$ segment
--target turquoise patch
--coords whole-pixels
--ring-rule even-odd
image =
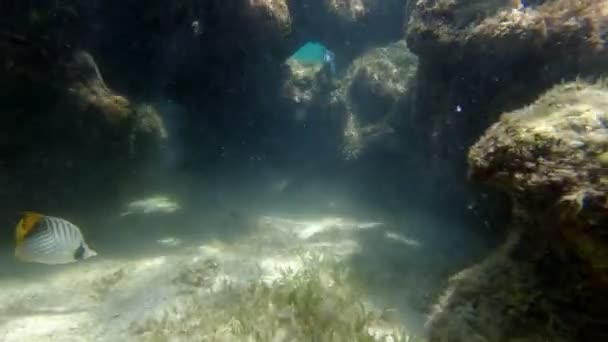
[[[303,63],[323,63],[323,57],[327,48],[321,44],[317,42],[308,42],[300,47],[291,57],[296,60]]]

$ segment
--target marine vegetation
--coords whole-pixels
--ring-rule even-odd
[[[211,295],[196,295],[185,300],[181,307],[177,306],[175,312],[167,312],[160,318],[147,320],[133,325],[130,330],[139,341],[331,341],[415,341],[414,337],[398,330],[387,316],[388,311],[378,312],[367,308],[360,293],[350,284],[348,271],[342,266],[317,256],[304,260],[305,267],[297,271],[285,269],[280,278],[272,282],[255,281],[244,286],[230,282]]]

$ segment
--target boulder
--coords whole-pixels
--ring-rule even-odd
[[[604,1],[586,0],[575,1],[569,0],[521,1],[506,0],[423,0],[411,2],[411,11],[406,31],[407,40],[412,50],[421,57],[442,64],[474,63],[489,58],[509,59],[513,60],[521,58],[542,58],[553,63],[563,60],[572,63],[572,68],[585,60],[594,56],[598,57],[607,55],[605,27],[608,23],[608,6]],[[579,60],[577,56],[583,56],[583,61]]]
[[[415,55],[411,54],[403,40],[389,45],[373,49],[357,58],[350,64],[342,78],[337,82],[337,86],[330,96],[330,103],[333,111],[339,114],[343,121],[343,127],[342,134],[343,142],[341,150],[344,160],[357,159],[368,147],[375,145],[394,150],[402,148],[396,129],[401,124],[407,121],[408,110],[407,106],[413,94],[418,61]]]
[[[608,271],[605,266],[608,262],[608,244],[606,240],[608,217],[608,174],[606,170],[606,157],[608,149],[608,111],[608,88],[603,83],[591,84],[573,82],[556,86],[529,106],[503,115],[500,121],[491,127],[469,152],[470,174],[471,178],[494,186],[508,193],[513,201],[518,215],[535,224],[531,226],[533,233],[554,242],[556,248],[572,253],[588,264],[590,271],[608,286]]]
[[[115,153],[124,156],[135,157],[136,150],[160,151],[168,136],[159,113],[151,105],[134,103],[124,96],[118,94],[107,86],[95,61],[89,53],[79,50],[66,65],[65,84],[57,84],[58,87],[65,87],[65,104],[76,112],[81,131],[90,138],[96,136],[100,128],[104,128],[113,137],[121,137],[104,142],[108,138],[101,137],[101,141],[95,141],[102,146],[116,145]],[[148,146],[138,146],[141,141],[145,142]]]
[[[405,28],[407,45],[419,58],[420,62],[417,80],[418,95],[411,113],[413,130],[411,132],[427,159],[422,167],[433,171],[435,184],[456,197],[468,196],[478,197],[474,188],[459,181],[467,172],[466,155],[468,149],[485,130],[497,120],[500,113],[512,111],[527,105],[546,90],[563,80],[574,80],[577,76],[592,79],[605,74],[608,69],[608,51],[605,38],[608,9],[606,2],[590,0],[573,1],[569,0],[520,1],[500,0],[421,0],[407,2],[408,19]]]
[[[605,267],[608,262],[608,245],[606,241],[608,210],[608,187],[605,155],[608,148],[607,108],[608,88],[604,82],[592,83],[577,81],[557,85],[528,106],[503,114],[500,121],[490,127],[468,153],[469,175],[472,180],[492,186],[508,194],[513,204],[513,221],[511,237],[503,247],[483,262],[452,277],[447,290],[438,302],[429,318],[428,325],[432,341],[599,341],[608,338],[604,323],[608,317],[608,274]]]
[[[504,245],[485,260],[450,277],[447,288],[433,307],[426,323],[430,342],[479,342],[492,341],[537,342],[603,341],[608,337],[605,328],[607,300],[605,289],[601,290],[574,264],[566,264],[555,254],[547,253],[541,242],[526,238],[525,233],[514,231]]]
[[[2,118],[2,155],[0,172],[7,175],[7,190],[1,194],[11,206],[4,210],[39,210],[44,212],[68,208],[72,210],[98,209],[104,200],[115,199],[117,190],[131,179],[140,178],[140,172],[155,163],[159,163],[164,153],[168,135],[160,115],[151,105],[136,102],[110,88],[106,83],[92,55],[83,51],[59,53],[43,53],[46,48],[23,37],[22,44],[10,43],[2,46],[3,67],[1,71],[0,88],[8,95],[2,105],[6,113]],[[82,201],[86,195],[91,201]]]

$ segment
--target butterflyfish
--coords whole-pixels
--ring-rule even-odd
[[[85,241],[83,235],[78,227],[70,222],[64,219],[32,212],[25,212],[20,219],[15,228],[15,257],[20,261],[48,264],[65,264],[87,259],[97,255],[97,252],[91,249]]]

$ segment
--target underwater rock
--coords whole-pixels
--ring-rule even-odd
[[[287,0],[255,0],[253,1],[249,1],[244,10],[245,12],[258,18],[257,22],[268,25],[267,30],[275,30],[284,34],[291,32],[291,18],[289,8],[287,4]]]
[[[395,126],[403,117],[405,112],[404,105],[411,95],[418,63],[416,56],[410,53],[404,42],[400,41],[384,47],[373,49],[353,61],[346,71],[345,76],[339,80],[337,88],[331,95],[330,101],[333,111],[340,113],[340,117],[344,118],[342,155],[346,159],[357,159],[369,146],[378,142],[386,147],[392,145],[398,147],[399,143],[395,134]]]
[[[522,237],[510,250],[517,250],[517,256],[507,258],[503,255],[499,264],[510,269],[525,269],[530,261],[536,266],[524,276],[509,276],[508,271],[501,272],[500,279],[491,280],[485,274],[499,266],[476,266],[487,284],[467,284],[478,280],[478,275],[463,275],[464,279],[450,288],[443,305],[445,311],[431,321],[431,333],[443,336],[449,324],[464,324],[473,330],[492,325],[491,321],[502,322],[497,335],[488,335],[489,340],[503,340],[516,318],[498,319],[509,306],[504,302],[495,306],[487,316],[494,318],[476,322],[464,317],[465,302],[476,303],[474,312],[479,313],[480,301],[487,301],[490,295],[504,294],[507,300],[538,297],[528,304],[523,312],[518,313],[520,319],[532,320],[542,316],[546,329],[560,329],[554,333],[548,330],[540,334],[552,341],[592,341],[605,340],[607,336],[604,322],[608,319],[608,305],[603,299],[608,291],[608,244],[606,239],[608,218],[608,183],[604,155],[608,147],[608,112],[608,86],[602,82],[594,83],[570,82],[555,86],[530,105],[503,115],[500,121],[491,126],[470,150],[468,157],[470,178],[497,188],[508,194],[512,200],[517,229]],[[515,282],[542,279],[542,283],[517,288],[518,293],[503,293]],[[461,311],[459,321],[454,322],[454,314]],[[541,316],[533,310],[549,310]],[[545,280],[569,274],[558,280]],[[439,336],[435,341],[444,341]],[[493,305],[482,305],[488,309]]]
[[[304,63],[290,57],[286,62],[289,72],[287,77],[283,86],[283,96],[295,106],[311,106],[318,97],[322,88],[322,84],[327,84],[329,81],[320,74],[323,65],[320,63]]]
[[[97,46],[107,47],[96,54],[108,68],[104,76],[118,89],[128,89],[129,93],[169,99],[183,107],[184,113],[179,120],[181,155],[191,155],[190,160],[184,160],[182,165],[195,168],[202,164],[225,160],[224,150],[235,151],[229,155],[236,159],[250,157],[261,141],[258,136],[272,136],[269,132],[275,118],[271,114],[276,108],[285,74],[282,64],[298,45],[291,35],[293,18],[285,0],[226,1],[173,1],[168,5],[162,1],[137,1],[125,2],[116,1],[103,2],[102,20],[106,25],[103,33],[97,37]],[[207,152],[201,154],[201,145]],[[229,131],[236,134],[225,134]]]
[[[571,57],[576,56],[588,58],[597,53],[605,57],[608,53],[604,28],[608,23],[608,4],[602,1],[590,0],[554,0],[536,1],[531,4],[517,0],[473,0],[424,0],[410,2],[410,16],[406,31],[407,41],[412,50],[421,57],[441,64],[474,63],[469,59],[480,60],[488,58],[512,59],[535,56],[547,59],[561,59],[577,65],[585,62]]]
[[[278,29],[288,33],[291,22],[290,12],[286,0],[261,0],[243,1],[231,3],[224,3],[217,1],[204,3],[187,0],[177,0],[168,5],[161,1],[146,2],[142,1],[133,1],[131,5],[138,10],[132,14],[139,17],[138,24],[145,26],[159,24],[162,31],[172,31],[179,27],[184,18],[195,19],[190,25],[191,30],[198,29],[197,35],[204,35],[212,24],[214,15],[231,16],[241,20],[236,22],[239,24],[245,24],[248,28],[252,28],[252,23],[264,28],[274,30]]]
[[[2,120],[2,136],[4,140],[0,162],[7,171],[12,183],[11,190],[2,194],[15,206],[6,210],[10,212],[35,209],[45,212],[56,212],[70,208],[84,211],[116,196],[118,185],[133,177],[141,179],[139,172],[159,160],[164,152],[167,133],[159,113],[149,105],[135,103],[128,98],[119,94],[107,86],[93,57],[87,52],[68,49],[61,51],[51,49],[24,36],[22,45],[13,42],[1,46],[3,61],[7,67],[0,69],[0,89],[6,90],[6,97],[1,106],[6,113]],[[95,200],[81,201],[85,193],[94,196]],[[106,186],[101,190],[98,186],[101,182]]]
[[[326,0],[325,4],[329,11],[334,13],[341,18],[345,20],[355,21],[365,16],[370,14],[371,11],[378,9],[378,1],[344,0]]]
[[[608,87],[602,83],[592,84],[574,82],[556,86],[529,106],[503,115],[500,122],[493,125],[469,151],[470,174],[471,178],[494,186],[508,193],[512,199],[519,215],[536,224],[530,233],[550,238],[560,248],[573,253],[588,263],[593,274],[608,285],[608,244],[606,240],[608,217],[608,174],[603,163],[603,155],[608,149],[608,112]]]
[[[605,1],[584,0],[580,1],[562,0],[519,1],[503,0],[421,0],[408,2],[407,12],[406,39],[409,49],[419,57],[420,63],[417,78],[417,96],[411,112],[412,128],[408,134],[418,145],[426,159],[420,167],[433,171],[434,187],[445,188],[446,196],[463,197],[477,197],[476,185],[467,184],[459,181],[466,172],[466,151],[488,127],[496,121],[500,113],[512,111],[529,103],[545,91],[562,80],[572,80],[578,76],[597,78],[608,70],[608,47],[605,43],[604,27],[608,21],[608,6]],[[504,207],[502,199],[496,198],[497,207]]]
[[[90,54],[81,51],[74,54],[74,58],[67,64],[67,89],[68,101],[73,102],[78,111],[86,115],[94,116],[98,128],[100,124],[120,133],[118,135],[123,136],[127,145],[123,146],[123,151],[129,151],[133,154],[136,148],[135,144],[144,141],[149,144],[154,144],[153,150],[159,149],[168,136],[159,113],[151,106],[146,104],[136,105],[123,96],[117,94],[106,85],[97,65]]]
[[[430,342],[465,342],[500,341],[535,342],[552,341],[559,342],[582,341],[602,341],[608,337],[605,330],[606,312],[606,292],[599,292],[588,278],[575,267],[564,267],[563,263],[554,255],[545,253],[541,243],[530,240],[518,232],[513,232],[505,244],[493,254],[480,263],[458,273],[450,278],[448,287],[432,309],[426,324]]]
[[[333,134],[338,134],[336,150],[338,158],[344,160],[356,160],[371,146],[399,151],[400,145],[399,134],[395,134],[396,126],[403,121],[412,92],[418,62],[416,56],[409,52],[404,41],[399,41],[386,46],[372,49],[352,61],[343,73],[333,77],[328,66],[321,63],[306,63],[291,58],[286,61],[289,72],[283,87],[283,97],[295,113],[295,121],[306,121],[309,113],[323,112],[329,119],[322,123],[333,127]]]
[[[406,30],[407,45],[421,60],[419,80],[420,96],[416,121],[422,138],[429,139],[430,153],[446,159],[462,160],[462,154],[501,112],[516,109],[528,103],[551,86],[564,79],[572,79],[580,75],[604,75],[608,67],[608,45],[604,39],[608,21],[608,7],[607,2],[559,0],[534,1],[486,0],[465,1],[459,0],[424,0],[409,2],[409,18]]]

